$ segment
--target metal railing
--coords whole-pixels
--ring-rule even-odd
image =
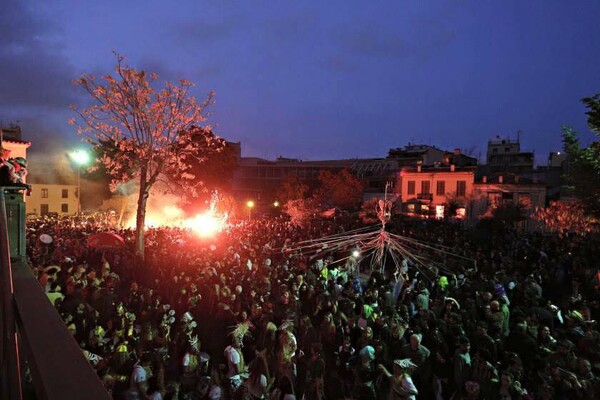
[[[433,194],[431,193],[418,193],[417,195],[417,199],[422,200],[433,200]]]
[[[11,261],[10,231],[13,227],[7,217],[6,194],[22,196],[23,187],[6,187],[0,187],[0,260],[1,308],[0,389],[0,399],[5,400],[24,399],[23,371],[27,370],[31,376],[31,385],[35,391],[35,398],[51,400],[88,399],[111,399],[97,375],[85,358],[79,346],[50,302],[27,264],[25,257],[14,257]],[[25,230],[24,209],[17,218],[21,219],[18,228]],[[25,232],[17,232],[22,239]]]

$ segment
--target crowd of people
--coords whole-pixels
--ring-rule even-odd
[[[211,240],[198,238],[190,231],[166,227],[147,230],[145,261],[135,259],[132,230],[114,230],[127,244],[121,249],[99,251],[88,247],[86,238],[98,230],[92,223],[43,219],[28,222],[28,256],[41,284],[94,369],[115,399],[464,399],[591,399],[600,397],[600,335],[596,321],[600,318],[598,270],[600,266],[600,238],[575,236],[557,237],[506,231],[499,233],[477,231],[438,221],[396,221],[388,229],[424,241],[438,244],[472,262],[432,270],[438,275],[422,274],[408,262],[389,266],[359,277],[343,263],[337,263],[338,254],[308,255],[294,251],[294,243],[323,237],[359,226],[357,222],[321,220],[299,228],[280,218],[250,220],[230,227]],[[51,244],[40,241],[42,233],[53,238]]]

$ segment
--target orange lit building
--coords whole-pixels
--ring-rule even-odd
[[[397,188],[402,204],[402,211],[410,215],[421,215],[427,217],[443,217],[447,211],[446,208],[450,205],[457,208],[457,216],[466,216],[468,206],[473,189],[476,166],[455,167],[455,165],[435,166],[427,167],[419,165],[415,167],[405,167],[400,171]]]

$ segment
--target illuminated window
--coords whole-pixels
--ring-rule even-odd
[[[407,211],[410,213],[414,213],[415,211],[415,204],[408,204],[407,207]]]
[[[41,191],[41,198],[48,198],[48,189],[46,188],[42,188]]]
[[[436,195],[444,195],[445,193],[445,181],[437,181],[436,188]]]
[[[408,181],[407,192],[407,194],[412,195],[416,194],[415,193],[415,181]]]

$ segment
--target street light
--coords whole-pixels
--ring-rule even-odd
[[[80,177],[81,167],[87,164],[90,159],[90,154],[83,150],[77,150],[70,153],[69,154],[70,159],[77,165],[77,197],[78,199],[77,208],[78,215],[81,211],[81,188]]]
[[[249,220],[251,220],[252,216],[252,209],[255,205],[254,201],[250,200],[246,203],[246,204],[248,208],[249,212]]]

